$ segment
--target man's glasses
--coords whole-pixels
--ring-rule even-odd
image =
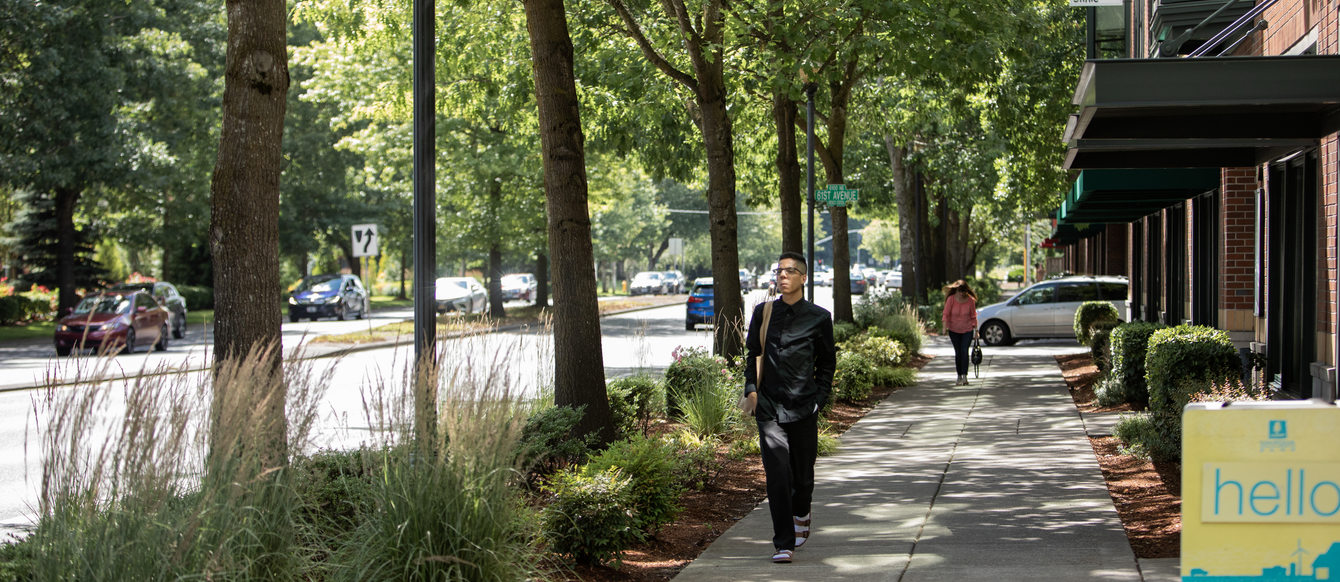
[[[801,270],[792,267],[777,268],[773,272],[775,276],[781,276],[784,274],[790,277],[799,276],[797,275],[803,274]]]

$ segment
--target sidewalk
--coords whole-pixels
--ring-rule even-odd
[[[953,355],[944,339],[934,337],[923,351],[937,356],[922,371],[916,385],[895,392],[843,435],[838,453],[818,459],[812,536],[791,564],[770,564],[771,530],[766,501],[721,536],[675,579],[682,582],[768,580],[876,580],[883,581],[1142,580],[1140,567],[1128,543],[1079,416],[1052,354],[1073,352],[1083,348],[1033,347],[988,348],[980,378],[967,387],[954,387]],[[1177,580],[1174,575],[1150,575],[1147,580]]]

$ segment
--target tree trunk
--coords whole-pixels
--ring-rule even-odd
[[[74,211],[82,191],[72,187],[60,187],[55,192],[55,214],[58,237],[56,244],[56,284],[58,288],[58,315],[63,316],[79,302],[79,297],[76,292],[75,272],[76,248],[78,238],[74,223]]]
[[[610,442],[615,434],[605,386],[599,314],[597,302],[586,174],[584,166],[584,147],[573,68],[573,48],[568,31],[562,0],[523,0],[533,59],[533,72],[538,107],[548,224],[549,247],[557,259],[553,271],[554,287],[555,405],[575,408],[584,407],[584,415],[575,430],[578,434],[595,434],[601,442]]]
[[[648,270],[656,270],[656,266],[659,262],[663,254],[669,247],[669,238],[663,238],[657,247],[655,251],[650,254],[648,258]]]
[[[890,160],[895,193],[896,206],[899,224],[901,266],[902,278],[902,292],[905,297],[915,297],[916,264],[917,266],[915,240],[916,234],[914,208],[915,185],[905,162],[907,155],[906,147],[896,144],[893,135],[885,135],[884,139]]]
[[[805,243],[802,214],[805,210],[804,198],[801,193],[801,170],[798,159],[796,138],[798,110],[796,103],[784,92],[776,91],[773,96],[773,114],[778,137],[778,149],[776,157],[776,164],[778,175],[778,189],[781,209],[782,251],[805,253]]]
[[[700,76],[702,92],[699,102],[702,109],[704,144],[707,151],[709,180],[708,191],[712,269],[714,281],[714,352],[729,359],[743,353],[743,301],[739,279],[738,226],[735,205],[735,174],[731,124],[726,107],[724,84],[719,63],[714,63],[714,73]]]
[[[549,305],[549,265],[547,253],[537,253],[536,258],[535,274],[537,285],[534,299],[535,304],[543,307]]]
[[[505,317],[504,299],[502,294],[501,279],[503,272],[501,244],[495,241],[490,247],[489,254],[488,280],[489,314],[491,318],[500,319]]]
[[[827,121],[828,143],[820,154],[828,184],[845,184],[843,160],[847,122],[847,109],[856,72],[856,61],[848,61],[845,78],[841,81],[830,84],[832,106]],[[831,242],[833,255],[834,279],[833,293],[834,303],[833,317],[836,322],[854,322],[850,284],[850,253],[848,232],[847,208],[840,206],[829,207],[833,238]]]
[[[338,247],[341,251],[344,261],[350,270],[351,274],[362,278],[362,264],[358,257],[354,257],[353,252],[352,241],[339,236],[336,237]]]
[[[399,271],[399,294],[397,298],[403,300],[408,298],[406,286],[406,278],[407,266],[411,264],[411,260],[410,255],[406,247],[402,247],[400,268]]]
[[[220,146],[212,182],[210,244],[214,269],[215,304],[214,359],[216,372],[222,363],[264,350],[266,361],[259,364],[280,370],[280,319],[273,308],[280,297],[278,246],[279,186],[282,163],[281,143],[289,79],[285,28],[287,16],[284,0],[227,0],[228,37]],[[259,411],[259,426],[246,432],[251,436],[242,446],[256,453],[265,468],[287,463],[285,390],[280,372],[264,376],[275,380],[270,386],[251,386],[245,399],[223,392],[236,386],[214,391],[214,418],[232,418],[238,413],[233,406]],[[220,427],[216,426],[211,438],[218,438]],[[232,444],[215,440],[214,447]]]

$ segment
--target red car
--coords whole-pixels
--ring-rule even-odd
[[[100,349],[105,347],[109,352],[134,352],[138,346],[150,345],[157,350],[166,350],[168,345],[170,312],[156,301],[149,291],[111,291],[85,297],[72,312],[58,322],[54,338],[57,355],[66,356],[76,349]]]

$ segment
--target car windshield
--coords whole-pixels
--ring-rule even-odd
[[[306,291],[317,292],[330,292],[338,290],[340,282],[339,277],[319,277],[304,280],[295,291],[302,292]]]
[[[84,298],[75,308],[73,313],[77,315],[98,314],[108,314],[127,313],[131,305],[130,297],[125,295],[103,295]]]
[[[463,279],[439,279],[437,283],[440,286],[444,286],[455,287],[461,290],[468,290],[469,286],[467,281]]]
[[[643,272],[637,274],[634,279],[636,281],[659,281],[661,278],[661,274],[654,272]]]
[[[528,281],[528,277],[524,275],[506,275],[501,280],[502,285],[525,285]]]

